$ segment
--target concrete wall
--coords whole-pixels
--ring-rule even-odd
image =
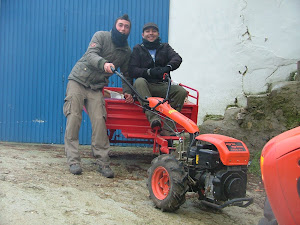
[[[297,70],[297,63],[300,59],[300,0],[232,0],[228,1],[214,0],[207,1],[203,0],[170,0],[170,13],[169,44],[183,57],[183,62],[180,68],[171,75],[173,79],[197,89],[200,93],[199,112],[199,124],[201,124],[206,114],[223,115],[227,106],[236,103],[241,106],[246,106],[246,96],[252,94],[266,93],[269,83],[287,80],[290,73]]]

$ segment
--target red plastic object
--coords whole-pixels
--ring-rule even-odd
[[[272,209],[279,224],[287,224],[291,225],[296,224],[300,224],[300,148],[300,126],[298,127],[283,133],[270,140],[265,146],[262,151],[261,158],[261,167],[262,177],[267,195]]]
[[[203,134],[196,137],[197,140],[205,141],[214,144],[217,148],[219,152],[221,161],[225,165],[230,166],[247,165],[249,161],[250,155],[249,151],[247,147],[242,141],[226,136],[215,134]]]
[[[167,102],[164,103],[159,105],[156,109],[156,110],[162,114],[167,116],[171,119],[175,121],[183,127],[184,127],[186,131],[190,133],[194,133],[199,131],[199,129],[196,123],[176,110],[171,107]],[[149,105],[151,108],[155,107],[158,103],[163,101],[165,99],[154,97],[149,97],[148,100],[149,101]]]

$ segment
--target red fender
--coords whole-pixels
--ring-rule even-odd
[[[248,165],[250,154],[248,149],[245,144],[241,141],[227,136],[215,134],[203,134],[196,137],[197,140],[204,141],[208,142],[214,145],[218,149],[220,156],[220,158],[223,164],[229,166]]]
[[[261,170],[264,186],[272,209],[279,224],[300,224],[300,126],[298,127],[283,133],[275,137],[268,142],[262,150],[261,159]]]

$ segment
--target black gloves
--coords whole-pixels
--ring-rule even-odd
[[[167,67],[163,67],[164,73],[165,73],[169,74],[171,70],[171,67],[169,66],[165,66]]]
[[[151,68],[150,71],[150,75],[154,78],[162,79],[163,77],[164,71],[162,67],[153,67],[155,68]]]
[[[148,75],[149,75],[154,78],[161,79],[163,79],[163,75],[166,73],[169,74],[171,69],[171,67],[167,66],[165,67],[155,67],[147,70]]]

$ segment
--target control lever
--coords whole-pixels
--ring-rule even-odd
[[[139,99],[144,102],[148,103],[149,101],[141,97],[140,95],[130,83],[124,76],[123,74],[118,72],[115,68],[111,67],[112,72],[119,76],[130,88]]]

